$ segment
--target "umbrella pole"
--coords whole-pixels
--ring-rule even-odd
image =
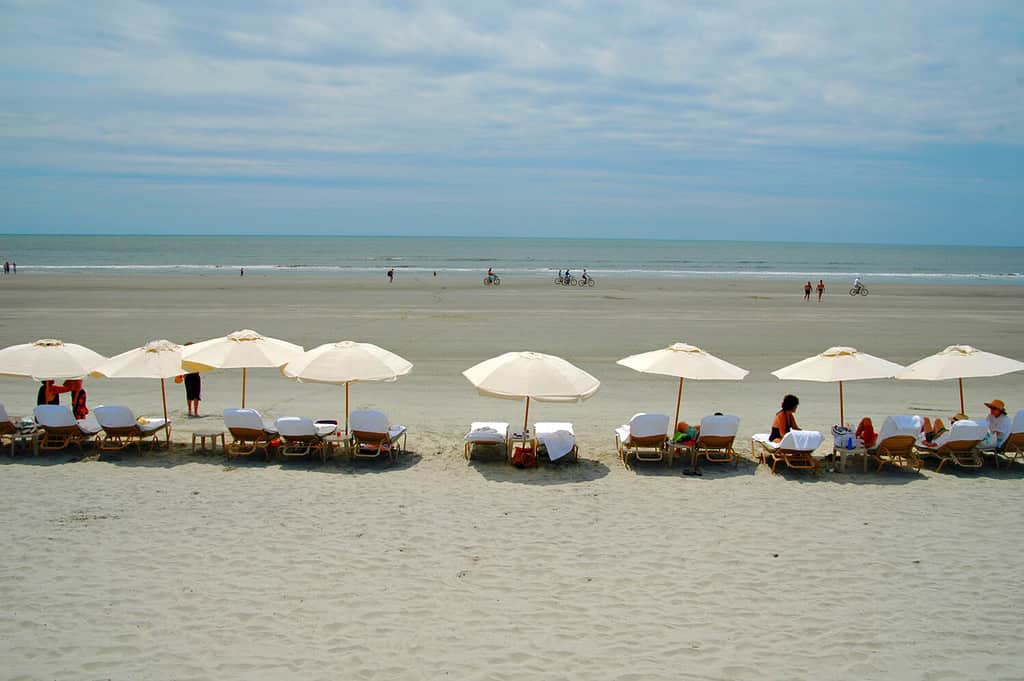
[[[844,415],[844,407],[843,386],[843,382],[839,380],[839,401],[840,415],[839,426],[845,426]]]
[[[524,426],[523,431],[525,434],[528,430],[528,423],[530,404],[530,398],[528,395],[526,398],[526,403],[524,419]]]
[[[241,406],[243,408],[245,408],[246,386],[246,368],[243,367],[242,387]]]
[[[672,425],[672,432],[675,433],[677,425],[679,421],[679,417],[681,405],[681,394],[682,396],[684,378],[680,376],[677,398],[677,404],[675,414],[675,420]]]
[[[170,443],[170,429],[166,425],[168,422],[168,418],[166,397],[165,384],[165,378],[160,378],[163,407],[163,413],[165,422],[165,429],[166,441],[168,448]]]
[[[345,436],[348,436],[349,432],[349,384],[347,381],[345,384]]]
[[[960,409],[961,414],[965,413],[964,410],[964,406],[963,383],[963,379],[959,377],[958,381],[959,385]]]

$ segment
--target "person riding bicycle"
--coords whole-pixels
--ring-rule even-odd
[[[489,283],[493,283],[496,277],[493,271],[493,267],[489,267],[487,273],[487,280]]]
[[[581,280],[585,283],[589,281],[589,276],[585,267],[581,276]]]
[[[853,285],[854,289],[859,292],[863,287],[861,279],[859,275],[857,275],[854,280]]]
[[[563,282],[568,284],[571,280],[571,273],[570,271],[567,267],[564,274]]]

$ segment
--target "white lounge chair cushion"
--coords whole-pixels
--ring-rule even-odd
[[[931,448],[938,449],[950,442],[979,442],[984,439],[988,431],[986,424],[981,424],[972,420],[961,420],[952,424],[951,428],[939,436],[934,442]]]
[[[239,429],[262,430],[268,433],[275,434],[277,433],[276,425],[273,421],[263,418],[257,410],[247,408],[245,409],[225,409],[223,413],[226,426],[229,430],[233,428]]]
[[[335,433],[338,428],[338,424],[336,422],[322,421],[313,422],[318,436],[323,437],[329,436]]]
[[[702,418],[701,423],[699,437],[735,437],[738,431],[740,420],[738,416],[730,415],[710,415]]]
[[[9,417],[3,404],[0,404],[0,421],[2,421],[14,423]]]
[[[1024,408],[1015,414],[1009,434],[1011,435],[1024,432]],[[2,409],[2,405],[0,405],[0,409]],[[6,418],[6,414],[4,414],[4,418]]]
[[[60,428],[77,425],[82,433],[88,435],[94,435],[102,429],[91,413],[86,419],[76,420],[70,408],[64,405],[39,405],[34,408],[34,416],[37,423],[44,428]]]
[[[756,434],[752,436],[754,440],[764,445],[772,451],[782,449],[803,452],[812,452],[818,448],[822,441],[823,437],[820,432],[816,431],[790,430],[783,438],[781,442],[777,443],[771,442],[768,434]]]
[[[548,422],[543,423],[539,422],[534,424],[534,430],[537,440],[545,446],[550,460],[555,461],[565,456],[571,452],[576,442],[574,431],[571,423]]]
[[[390,442],[394,442],[407,431],[406,426],[390,424],[386,415],[382,412],[375,410],[359,410],[350,413],[349,424],[352,431],[380,434],[387,433]]]
[[[464,436],[465,442],[484,443],[504,443],[507,439],[510,428],[510,424],[505,422],[472,422],[469,432]]]
[[[291,437],[304,437],[319,436],[316,426],[311,419],[303,417],[281,417],[276,420],[275,427],[277,432],[282,436],[286,438]]]
[[[630,437],[634,436],[639,438],[663,435],[667,436],[669,427],[669,419],[668,415],[656,413],[637,413],[632,416],[630,422],[616,430],[625,434],[624,441]]]
[[[131,410],[124,406],[106,406],[102,405],[96,407],[92,413],[101,427],[105,429],[110,428],[125,428],[134,427],[138,429],[139,433],[144,435],[153,433],[163,428],[167,422],[162,418],[146,418],[141,424],[136,418]]]
[[[875,445],[868,450],[874,452],[890,438],[899,437],[911,436],[917,439],[921,438],[921,428],[924,420],[919,416],[913,415],[897,415],[887,417],[878,435]]]

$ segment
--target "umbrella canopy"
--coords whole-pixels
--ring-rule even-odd
[[[160,379],[164,420],[168,420],[165,384],[165,379],[174,377],[182,373],[182,355],[183,347],[168,340],[157,340],[146,343],[144,346],[127,351],[102,362],[91,372],[92,376],[100,378],[143,378]],[[168,444],[170,436],[169,430],[165,430]]]
[[[901,365],[889,361],[848,347],[836,346],[828,349],[823,352],[772,372],[773,375],[782,380],[796,380],[820,382],[839,382],[840,417],[840,424],[844,423],[843,382],[847,381],[876,379],[893,377],[904,369]]]
[[[922,359],[908,366],[894,377],[903,380],[958,380],[960,397],[960,412],[964,414],[963,378],[984,377],[997,376],[1024,370],[1024,363],[1013,359],[980,350],[968,345],[952,345],[937,353]]]
[[[741,380],[750,372],[725,361],[695,346],[679,342],[665,348],[634,355],[618,360],[617,364],[645,373],[670,376],[679,378],[675,421],[673,427],[678,423],[684,379],[703,380]]]
[[[53,339],[41,339],[32,343],[10,346],[0,351],[0,375],[32,378],[36,380],[55,380],[78,379],[88,375],[93,368],[106,358],[86,347]]]
[[[535,352],[519,351],[506,353],[484,361],[464,371],[463,375],[473,384],[482,395],[507,399],[526,399],[526,410],[524,420],[524,431],[528,426],[530,399],[545,402],[574,402],[586,400],[598,391],[601,382],[593,376],[565,360],[556,356]]]
[[[348,432],[349,398],[349,385],[354,382],[379,381],[391,382],[411,371],[414,365],[396,354],[373,344],[345,340],[321,345],[294,358],[282,367],[282,374],[302,382],[315,382],[345,385],[345,431]]]
[[[215,369],[241,368],[243,372],[242,379],[242,407],[245,407],[246,387],[246,373],[248,368],[279,368],[302,353],[303,347],[281,340],[263,336],[255,331],[247,329],[234,332],[225,336],[211,339],[187,346],[183,350],[183,369],[190,372]]]

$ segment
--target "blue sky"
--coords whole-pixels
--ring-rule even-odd
[[[27,233],[275,233],[519,235],[1004,244],[1024,245],[1024,2],[1005,2],[681,2],[298,2],[63,2],[0,0],[0,231]]]

